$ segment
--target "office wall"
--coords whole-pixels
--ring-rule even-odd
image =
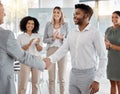
[[[49,21],[51,21],[52,11],[54,9],[50,8],[30,8],[28,11],[28,15],[35,17],[39,20],[40,24],[40,32],[43,36],[43,34],[45,27],[46,23]],[[64,14],[64,18],[65,22],[68,22],[69,30],[70,32],[74,27],[75,29],[75,26],[73,20],[73,13],[74,9],[72,8],[62,8],[63,14]]]
[[[49,21],[51,21],[52,9],[53,8],[29,8],[28,11],[28,15],[35,17],[39,20],[40,24],[40,31],[38,31],[42,34],[40,35],[43,36],[46,23]],[[96,15],[95,11],[92,17],[90,22],[92,26],[96,26],[94,27],[98,28],[99,31],[103,33],[105,32],[106,28],[112,25],[111,19],[111,15],[102,15],[100,16]],[[65,22],[68,22],[69,26],[69,31],[72,31],[76,26],[73,21],[73,18],[74,8],[62,8],[62,9],[64,16]]]

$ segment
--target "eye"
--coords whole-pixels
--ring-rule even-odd
[[[60,14],[60,12],[57,12],[57,14]]]

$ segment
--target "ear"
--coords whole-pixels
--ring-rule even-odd
[[[89,16],[86,12],[85,17],[85,18],[89,18]]]

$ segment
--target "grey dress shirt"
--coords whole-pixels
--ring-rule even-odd
[[[16,94],[14,82],[14,73],[13,64],[14,60],[19,60],[20,62],[43,71],[45,67],[45,63],[41,60],[37,58],[36,57],[31,55],[28,53],[24,52],[18,44],[15,38],[13,33],[11,31],[7,30],[4,29],[0,27],[0,94]]]

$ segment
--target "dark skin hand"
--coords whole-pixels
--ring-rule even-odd
[[[89,90],[90,88],[90,94],[94,94],[99,91],[99,82],[93,81],[92,85],[91,83]]]
[[[41,51],[42,50],[42,46],[39,45],[40,41],[40,38],[37,38],[36,44],[35,44],[38,51]]]
[[[27,50],[31,45],[34,39],[31,39],[29,43],[29,44],[23,46],[22,49]]]

